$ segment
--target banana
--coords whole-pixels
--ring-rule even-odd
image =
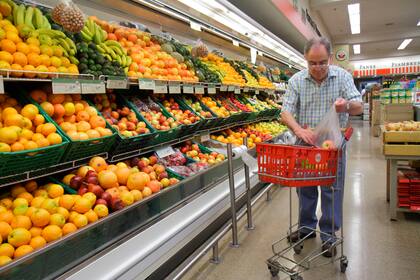
[[[9,4],[12,8],[13,11],[16,7],[17,9],[17,6],[15,2],[11,0],[2,0],[2,2],[7,2],[5,3]]]
[[[123,50],[123,49],[120,43],[116,41],[112,40],[108,40],[103,43],[110,47],[112,47],[112,46],[120,49]]]
[[[108,33],[100,27],[102,31],[102,33],[103,37],[102,35],[103,40],[101,41],[105,41],[107,39],[107,35]]]
[[[51,25],[48,20],[44,15],[42,19],[43,20],[42,24],[42,28],[47,29],[51,29]]]
[[[124,70],[124,71],[127,76],[129,69],[129,67],[125,67]]]
[[[70,56],[69,59],[72,64],[78,65],[79,64],[79,60],[75,57],[74,56]]]
[[[51,46],[55,43],[54,42],[48,35],[42,34],[38,36],[38,37],[40,44],[43,44]]]
[[[112,61],[113,60],[111,56],[109,54],[105,53],[103,53],[104,58],[105,57],[110,61]]]
[[[107,53],[105,49],[101,46],[101,44],[95,46],[97,47],[97,48],[100,53],[105,54]]]
[[[122,62],[121,57],[118,56],[117,55],[115,60],[121,65],[122,65]]]
[[[122,49],[119,48],[114,46],[109,46],[109,48],[113,49],[115,53],[121,56],[125,55],[124,54],[122,50]]]
[[[68,52],[72,51],[71,50],[70,46],[68,45],[67,41],[61,38],[58,39],[60,45]]]
[[[15,23],[13,24],[17,26],[17,15],[19,8],[19,6],[15,6],[17,7],[13,8],[12,13],[13,17],[13,21],[11,22]]]
[[[30,6],[26,8],[24,23],[28,26],[35,29],[34,24],[33,26],[33,22],[34,8]]]
[[[63,40],[65,40],[72,50],[77,51],[77,48],[74,42],[69,38],[67,37]]]
[[[33,24],[36,30],[37,29],[46,27],[44,25],[43,15],[41,11],[37,8],[34,8],[34,13]]]
[[[81,31],[82,39],[86,42],[91,42],[93,40],[92,36],[88,35],[84,30]]]
[[[94,34],[90,31],[88,27],[85,25],[82,30],[82,32],[83,32],[90,37],[93,37]]]
[[[127,58],[127,66],[130,66],[132,63],[133,62],[131,57],[130,56],[126,56]]]
[[[22,3],[21,6],[20,4],[17,12],[15,25],[18,26],[22,24],[25,24],[25,12],[26,10],[24,5]]]
[[[68,57],[70,57],[69,52],[68,54],[67,50],[65,50],[62,46],[63,52],[63,56]]]
[[[127,66],[127,60],[125,55],[121,55],[123,56],[120,56],[122,62],[121,65],[123,67]]]
[[[85,25],[92,35],[93,33],[94,35],[95,29],[93,24],[95,23],[93,21],[89,19],[89,20],[86,21],[86,25]]]

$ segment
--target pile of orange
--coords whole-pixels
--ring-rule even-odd
[[[69,59],[63,56],[65,50],[60,46],[41,45],[38,39],[30,37],[25,42],[19,35],[18,29],[7,19],[4,19],[0,21],[0,69],[8,69],[12,70],[11,75],[16,77],[20,77],[24,76],[28,78],[32,78],[37,77],[42,78],[46,78],[50,75],[36,72],[57,72],[79,74],[77,65],[71,63]],[[35,71],[35,73],[27,72],[22,72],[19,70],[31,71]]]
[[[30,93],[31,96],[42,108],[62,129],[72,140],[83,140],[94,139],[107,136],[112,135],[112,131],[106,127],[106,122],[104,118],[98,114],[97,110],[86,102],[82,100],[81,95],[76,94],[72,95],[68,94],[67,95],[47,93],[41,90],[35,90]]]
[[[56,128],[52,123],[45,122],[45,119],[36,106],[32,104],[28,104],[22,107],[18,104],[17,100],[6,95],[0,95],[0,152],[15,152],[35,149],[62,143],[62,137],[57,133]]]
[[[96,199],[92,197],[93,193],[88,193],[82,196],[64,194],[64,190],[61,185],[50,183],[39,187],[36,181],[30,181],[24,184],[18,184],[12,187],[10,195],[0,199],[0,266],[4,265],[37,249],[44,247],[47,243],[52,242],[85,226],[89,223],[95,222],[100,218],[108,215],[108,208],[104,205],[99,206],[94,206]]]
[[[215,65],[222,74],[224,75],[222,81],[223,84],[242,86],[245,86],[246,82],[244,78],[227,62],[225,62],[223,58],[215,54],[211,53],[210,53],[205,57],[200,59],[206,63],[210,63]]]

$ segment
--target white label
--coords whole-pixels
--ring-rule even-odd
[[[92,81],[86,82],[88,81],[82,81],[81,84],[81,90],[82,94],[101,94],[106,92],[105,85],[102,81]]]
[[[0,76],[0,94],[4,94],[5,93],[4,90],[4,83],[3,76]]]
[[[169,85],[169,93],[172,94],[180,94],[181,92],[181,90],[180,83],[176,82],[170,82]]]
[[[144,90],[155,90],[155,82],[154,80],[146,79],[139,79],[139,89]]]
[[[112,89],[127,89],[128,87],[128,80],[123,78],[117,79],[119,78],[108,78],[106,82],[107,84],[107,88]]]
[[[154,93],[161,94],[167,94],[168,92],[168,90],[167,83],[163,81],[155,81],[155,86]]]
[[[226,92],[228,88],[226,85],[221,85],[220,90],[222,92]]]
[[[235,87],[234,92],[236,94],[240,94],[241,93],[241,89],[239,87]]]
[[[204,94],[204,86],[202,85],[196,85],[195,88],[195,93],[198,94]]]
[[[257,94],[259,94],[259,90],[257,89],[255,89],[255,94],[259,95]]]
[[[201,135],[201,142],[205,142],[210,140],[210,134],[203,134],[205,135]]]
[[[53,94],[80,94],[81,92],[81,86],[79,81],[77,80],[63,79],[53,79],[52,82],[52,88]]]
[[[183,87],[183,93],[188,94],[194,94],[194,89],[193,85],[189,84],[184,84]]]
[[[215,85],[208,85],[207,92],[209,94],[216,94],[216,89]]]
[[[155,150],[159,158],[163,158],[173,154],[175,153],[174,149],[170,146],[165,146],[160,148],[159,148]]]
[[[249,92],[249,88],[248,87],[244,87],[243,90],[243,92]]]
[[[236,87],[232,85],[229,85],[228,87],[228,91],[234,91]]]

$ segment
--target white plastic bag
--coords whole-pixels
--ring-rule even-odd
[[[340,129],[339,116],[335,109],[334,104],[327,113],[322,120],[316,127],[314,131],[315,137],[315,146],[327,149],[334,149],[339,148],[340,144],[342,140],[341,130]]]

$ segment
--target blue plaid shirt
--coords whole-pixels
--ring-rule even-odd
[[[329,110],[336,99],[340,97],[350,101],[358,101],[362,102],[361,94],[357,90],[354,84],[353,77],[346,71],[339,67],[330,65],[327,78],[319,85],[310,75],[307,69],[301,71],[295,74],[288,82],[288,88],[283,100],[283,111],[287,111],[294,115],[298,123],[302,126],[306,125],[310,127],[315,127],[321,121],[323,117]],[[348,120],[348,113],[340,113],[340,127],[346,127]]]

